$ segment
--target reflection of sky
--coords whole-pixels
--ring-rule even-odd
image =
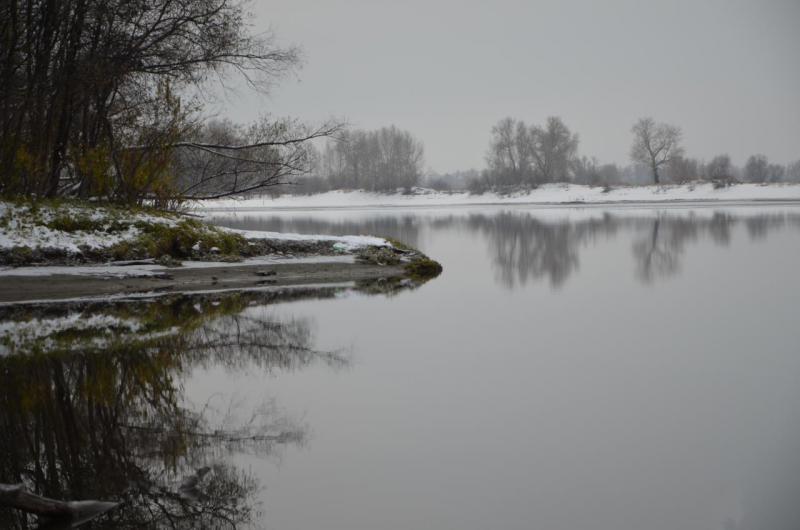
[[[301,226],[321,232],[368,227],[414,226],[419,247],[445,265],[443,275],[419,289],[390,298],[362,297],[295,303],[278,308],[284,314],[311,318],[317,323],[316,346],[323,349],[353,344],[353,365],[337,372],[322,365],[269,378],[255,373],[231,376],[215,369],[196,375],[187,390],[227,389],[246,399],[268,392],[313,431],[307,447],[287,450],[281,464],[244,459],[265,480],[265,511],[273,528],[493,528],[604,529],[747,528],[796,528],[798,520],[776,494],[792,476],[797,454],[796,403],[800,402],[797,307],[800,296],[800,234],[796,208],[646,210],[625,209],[536,210],[500,208],[359,212],[271,214],[264,219],[280,219],[284,230]],[[538,230],[557,240],[543,250],[566,247],[576,258],[556,290],[549,271],[521,282],[515,261],[508,270],[517,283],[508,290],[496,245],[540,237]],[[677,267],[643,280],[638,244],[651,241],[658,222],[657,243],[676,256]]]

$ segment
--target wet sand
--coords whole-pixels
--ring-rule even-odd
[[[155,292],[184,292],[223,289],[245,289],[272,285],[284,286],[371,280],[398,277],[405,273],[401,266],[383,266],[361,263],[333,263],[291,263],[193,268],[171,268],[156,276],[134,277],[109,277],[66,275],[38,276],[16,276],[0,277],[0,303],[25,302]]]

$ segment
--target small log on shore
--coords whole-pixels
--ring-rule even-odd
[[[72,527],[86,522],[117,507],[122,503],[115,502],[93,501],[62,501],[41,496],[26,491],[23,485],[14,485],[0,484],[0,505],[20,510],[37,516],[44,520],[69,522]]]

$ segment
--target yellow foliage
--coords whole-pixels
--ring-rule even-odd
[[[76,166],[80,174],[88,183],[88,189],[91,196],[107,196],[111,190],[113,184],[112,179],[110,151],[106,146],[99,146],[98,147],[88,148],[84,150],[75,157]]]

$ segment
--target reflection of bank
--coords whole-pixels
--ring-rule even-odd
[[[57,306],[11,306],[0,309],[0,455],[0,483],[23,483],[33,493],[56,499],[94,499],[122,501],[122,505],[107,515],[113,527],[211,528],[243,524],[255,517],[256,478],[230,464],[227,455],[244,450],[268,456],[284,445],[302,442],[306,431],[274,407],[264,406],[246,412],[247,423],[232,426],[224,417],[218,425],[206,409],[191,410],[184,404],[182,380],[194,367],[223,365],[227,368],[300,369],[318,361],[337,366],[349,362],[340,352],[319,351],[313,348],[312,325],[307,319],[279,319],[266,310],[272,302],[335,296],[343,288],[325,288],[167,296],[145,301],[64,304]],[[10,509],[0,509],[0,528],[35,528],[35,520]]]

